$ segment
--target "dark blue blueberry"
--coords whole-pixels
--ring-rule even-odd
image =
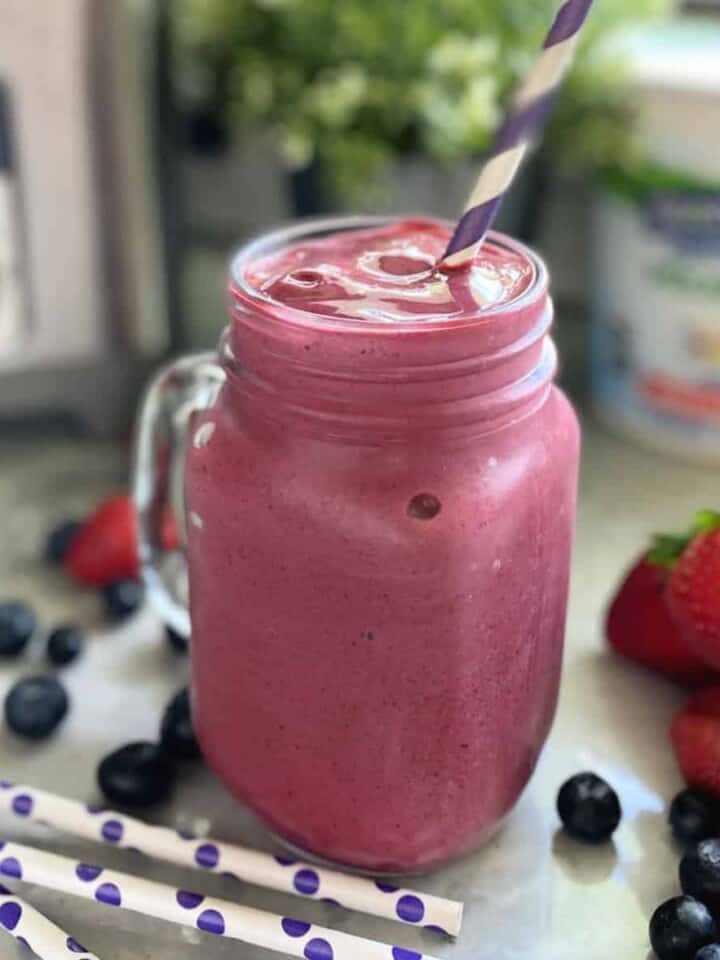
[[[64,666],[70,664],[81,654],[85,641],[84,635],[78,627],[70,625],[64,625],[54,629],[50,634],[47,641],[47,656],[50,662],[56,666]]]
[[[608,783],[594,773],[585,772],[573,776],[562,785],[557,798],[557,811],[567,833],[579,840],[589,843],[600,843],[608,840],[619,824],[622,814],[620,803],[616,793]]]
[[[147,742],[134,742],[124,746],[105,757],[100,764],[98,771],[98,783],[103,793],[111,804],[127,807],[142,807],[154,805],[166,799],[170,792],[174,779],[174,769],[165,752],[159,745]]]
[[[102,591],[107,618],[112,622],[119,623],[135,613],[142,605],[144,598],[144,586],[141,581],[130,579],[125,579],[112,582],[104,587]]]
[[[170,647],[177,653],[184,654],[188,652],[189,646],[189,641],[186,637],[174,630],[171,626],[167,625],[165,628],[165,633],[166,639]]]
[[[22,679],[11,688],[5,700],[5,716],[8,727],[16,734],[25,738],[38,740],[49,736],[57,727],[66,715],[69,705],[68,695],[61,684],[54,676],[40,675]]]
[[[0,604],[0,656],[9,657],[17,656],[24,650],[36,629],[37,625],[37,619],[32,609],[25,603],[14,601]]]
[[[649,930],[650,942],[659,960],[693,960],[700,949],[716,940],[717,932],[715,921],[706,906],[688,895],[668,899],[656,909],[650,921]]]
[[[680,885],[683,892],[699,900],[707,906],[715,913],[720,913],[720,839],[704,839],[691,847],[680,861],[679,872]]]
[[[686,843],[696,843],[705,839],[717,836],[720,832],[720,804],[715,796],[706,791],[691,788],[679,792],[672,802],[669,813],[669,822],[674,836],[680,841]]]
[[[696,953],[694,960],[720,960],[720,944],[716,943],[702,947],[700,951]]]
[[[161,726],[161,744],[170,756],[180,759],[193,759],[198,757],[200,753],[193,726],[189,692],[187,687],[178,693],[170,702],[163,715]]]
[[[46,556],[49,562],[53,564],[61,564],[64,559],[71,542],[81,527],[81,523],[75,520],[66,520],[59,524],[51,530],[47,538],[46,545]]]

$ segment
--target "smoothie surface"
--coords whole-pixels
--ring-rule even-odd
[[[267,302],[341,320],[399,323],[404,322],[458,320],[515,301],[529,288],[535,277],[535,266],[523,254],[488,242],[469,267],[463,270],[443,272],[435,267],[447,244],[451,232],[443,224],[430,220],[405,220],[370,228],[344,231],[325,237],[288,246],[251,262],[244,270],[244,282]]]

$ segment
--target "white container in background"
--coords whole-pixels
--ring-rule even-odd
[[[632,93],[642,158],[609,176],[596,204],[594,226],[595,264],[592,272],[594,288],[593,373],[596,406],[605,420],[659,450],[700,461],[720,462],[720,24],[690,19],[644,29],[627,37],[633,75]]]
[[[26,298],[27,290],[24,274],[24,241],[22,227],[22,215],[18,173],[14,150],[12,123],[7,93],[0,84],[0,351],[3,344],[20,341],[28,321]]]
[[[156,4],[151,0],[0,0],[0,401],[0,420],[66,414],[103,432],[124,426],[148,367],[167,348],[169,329],[163,274],[164,252],[154,175],[151,124],[153,57],[151,25]]]

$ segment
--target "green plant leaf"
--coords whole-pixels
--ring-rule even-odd
[[[382,0],[177,0],[173,7],[177,17],[181,71],[187,96],[209,96],[208,85],[216,85],[212,95],[223,104],[234,129],[265,127],[275,129],[294,157],[320,155],[344,193],[357,196],[366,187],[368,170],[395,156],[423,152],[432,160],[446,163],[481,154],[488,146],[512,92],[537,55],[558,3],[554,0],[405,0],[399,4]],[[571,166],[607,166],[619,155],[633,155],[627,134],[630,105],[622,65],[607,52],[607,37],[621,24],[667,13],[671,0],[605,0],[595,5],[583,34],[575,66],[564,85],[548,135],[548,144]]]

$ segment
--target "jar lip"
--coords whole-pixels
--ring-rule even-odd
[[[268,300],[247,282],[244,269],[251,262],[273,251],[306,238],[314,238],[334,232],[363,229],[395,223],[400,219],[419,219],[449,227],[453,224],[447,219],[418,215],[399,215],[389,216],[357,214],[359,215],[304,218],[264,233],[243,245],[233,256],[230,267],[230,292],[266,315],[307,328],[317,328],[384,333],[397,333],[399,326],[405,332],[452,329],[484,323],[525,309],[544,297],[548,291],[549,272],[543,259],[525,244],[497,231],[490,231],[488,237],[495,245],[526,258],[533,265],[534,275],[531,284],[516,298],[456,319],[441,319],[405,320],[400,324],[357,320],[345,317],[330,317]]]

